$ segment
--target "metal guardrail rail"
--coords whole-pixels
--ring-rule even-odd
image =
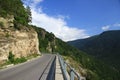
[[[58,54],[58,58],[61,66],[64,78],[64,80],[86,80],[85,77],[80,76],[74,69],[75,68],[72,68],[69,64],[65,62],[61,55]],[[68,70],[69,70],[69,71],[68,72]]]
[[[50,70],[47,76],[47,79],[45,80],[55,80],[55,74],[56,62],[56,55],[50,67]]]
[[[39,80],[55,80],[55,67],[56,69],[55,65],[56,59],[56,55],[55,57],[50,59],[50,60],[43,71],[40,77],[39,76]]]

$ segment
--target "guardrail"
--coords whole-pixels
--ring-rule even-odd
[[[45,80],[55,80],[55,74],[56,62],[56,55],[50,67],[50,70],[47,76],[47,79]]]
[[[80,76],[74,69],[75,68],[72,68],[69,64],[65,62],[61,55],[58,54],[58,58],[61,66],[64,78],[64,80],[86,80],[85,77]]]

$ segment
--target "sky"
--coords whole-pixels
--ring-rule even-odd
[[[120,30],[120,0],[22,0],[24,4],[24,6],[30,6],[32,14],[32,24],[45,29],[46,31],[54,33],[56,37],[57,37],[65,41],[69,41],[73,40],[86,38],[95,35],[97,35],[103,32],[103,31],[112,30]]]

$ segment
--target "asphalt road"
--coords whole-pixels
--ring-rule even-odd
[[[0,70],[0,80],[44,80],[40,78],[42,77],[40,76],[43,76],[43,71],[44,73],[45,69],[47,69],[48,64],[52,64],[53,61],[55,57],[55,55],[49,54],[45,54],[39,58],[36,59],[22,64],[12,67],[6,69]]]

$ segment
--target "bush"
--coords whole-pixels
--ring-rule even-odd
[[[14,56],[11,51],[9,53],[8,60],[12,63],[14,63]]]
[[[7,61],[13,64],[16,64],[21,63],[26,61],[28,60],[24,57],[19,58],[15,58],[15,56],[11,53],[13,52],[9,52],[8,60],[10,61]]]
[[[20,57],[22,58],[17,58],[14,60],[14,64],[22,63],[28,60],[24,57]]]
[[[0,16],[5,18],[7,16],[7,12],[4,10],[0,8]]]

